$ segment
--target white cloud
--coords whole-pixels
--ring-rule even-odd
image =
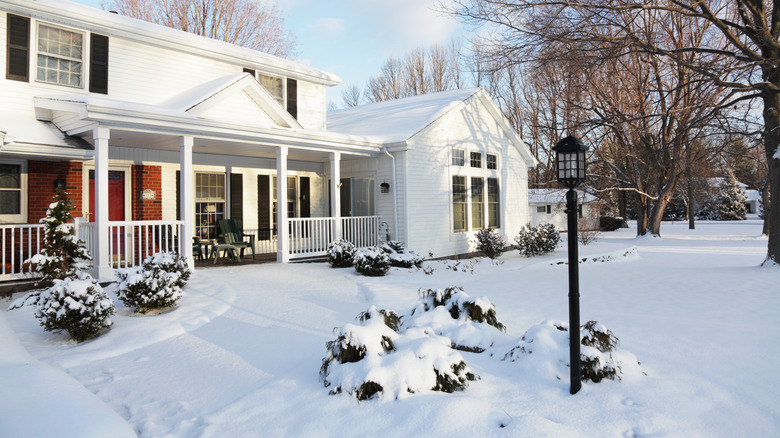
[[[334,37],[342,33],[346,30],[343,18],[320,18],[308,26],[308,29],[313,33],[317,35]]]

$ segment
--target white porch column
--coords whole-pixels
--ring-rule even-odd
[[[95,231],[93,247],[93,261],[97,279],[103,281],[113,280],[113,270],[111,265],[109,243],[110,236],[109,229],[109,193],[108,178],[109,154],[108,149],[109,145],[110,129],[99,126],[93,129],[95,164],[94,204],[95,212]]]
[[[288,263],[290,258],[289,249],[289,229],[287,213],[287,163],[288,147],[284,146],[278,148],[276,152],[277,156],[276,164],[277,166],[277,219],[277,235],[278,239],[277,244],[277,262],[284,263]]]
[[[192,237],[195,236],[194,215],[194,195],[192,151],[194,142],[193,136],[183,136],[179,138],[180,152],[180,206],[181,218],[183,224],[180,236],[180,253],[187,261],[189,267],[194,269],[194,260],[192,250]]]
[[[341,185],[340,180],[340,152],[330,152],[330,172],[331,176],[330,189],[331,197],[330,202],[332,215],[334,219],[333,240],[340,240],[342,237],[341,205],[340,190]]]

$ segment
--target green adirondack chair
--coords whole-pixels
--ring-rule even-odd
[[[254,236],[248,234],[244,234],[241,225],[241,221],[227,219],[223,219],[218,221],[222,233],[221,235],[226,244],[232,245],[236,248],[240,250],[240,256],[243,257],[245,248],[251,251],[253,259],[255,259]],[[244,237],[250,237],[250,242],[244,241]]]

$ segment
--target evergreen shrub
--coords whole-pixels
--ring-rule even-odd
[[[608,231],[613,231],[617,230],[621,228],[623,223],[623,218],[614,216],[600,216],[599,220],[600,222],[600,230],[610,232]]]
[[[135,308],[137,312],[142,313],[149,311],[173,306],[183,295],[183,287],[190,278],[191,272],[185,259],[178,254],[172,253],[160,252],[147,257],[142,265],[115,271],[115,276],[119,282],[117,295],[127,306]]]
[[[353,267],[353,259],[357,249],[354,244],[346,240],[340,240],[329,243],[327,251],[328,263],[334,268]]]
[[[560,233],[554,225],[550,224],[541,224],[534,227],[529,224],[520,230],[518,235],[514,240],[518,251],[523,255],[530,257],[546,254],[555,250],[561,240]]]
[[[379,276],[383,276],[390,270],[390,257],[379,248],[360,248],[355,254],[353,259],[355,268],[357,272],[363,275],[376,277]]]
[[[379,243],[379,247],[389,258],[391,266],[404,268],[421,267],[424,258],[415,252],[410,250],[406,249],[404,243],[396,241],[387,241]]]
[[[115,313],[113,302],[107,296],[98,282],[87,273],[82,271],[77,271],[74,275],[60,279],[53,279],[54,284],[49,288],[40,292],[37,298],[35,315],[39,320],[45,331],[58,333],[64,330],[68,332],[72,339],[79,342],[96,337],[102,329],[110,327],[112,323],[109,317]]]
[[[477,250],[483,253],[487,257],[491,259],[498,258],[504,251],[506,243],[502,236],[495,230],[491,229],[484,229],[476,232]]]

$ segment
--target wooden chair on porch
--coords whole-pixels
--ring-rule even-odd
[[[225,244],[231,245],[240,250],[240,256],[243,258],[244,250],[248,248],[252,254],[252,258],[255,259],[254,235],[250,234],[244,234],[243,231],[241,221],[229,219],[218,220],[221,231],[221,235],[225,242]],[[251,241],[247,242],[243,238],[249,237]]]

